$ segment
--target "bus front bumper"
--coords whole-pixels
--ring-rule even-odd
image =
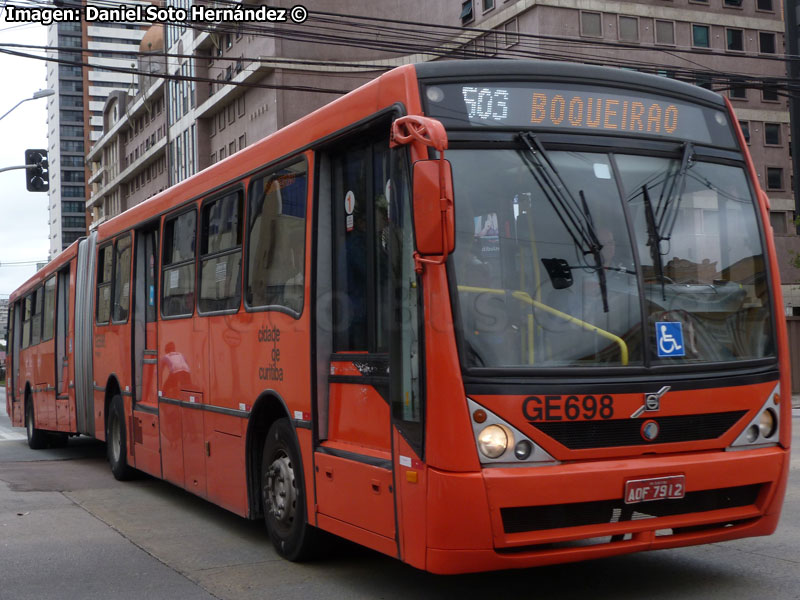
[[[710,452],[564,464],[548,467],[486,468],[477,473],[453,473],[428,469],[427,570],[439,573],[455,573],[526,567],[598,558],[640,551],[692,545],[772,533],[776,529],[785,490],[789,453],[779,446],[738,452]],[[627,481],[685,475],[685,498],[626,504],[623,497]]]

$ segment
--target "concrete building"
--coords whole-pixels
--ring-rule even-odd
[[[166,80],[159,76],[165,70],[163,26],[157,25],[150,28],[141,41],[139,50],[147,54],[137,60],[138,71],[142,74],[138,92],[134,94],[119,90],[111,92],[107,99],[102,113],[103,129],[101,136],[87,154],[87,162],[90,167],[90,198],[86,206],[91,215],[91,226],[95,227],[107,219],[143,201],[168,187],[167,158],[167,127],[165,94]]]
[[[144,31],[144,25],[133,23],[83,23],[62,22],[48,26],[48,57],[55,60],[48,63],[47,86],[57,92],[48,100],[48,151],[50,167],[49,212],[50,259],[86,232],[87,175],[84,157],[91,144],[99,138],[103,128],[102,111],[107,97],[113,90],[136,88],[136,77],[130,74],[112,71],[107,67],[120,67],[129,69]],[[80,66],[84,61],[89,67]]]

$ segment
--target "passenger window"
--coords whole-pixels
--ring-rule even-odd
[[[54,335],[55,302],[56,282],[56,278],[54,276],[46,281],[44,288],[44,308],[43,319],[44,323],[43,328],[42,341],[46,341],[52,339]]]
[[[203,206],[202,212],[199,309],[202,313],[225,310],[238,309],[241,297],[241,259],[243,194],[241,190],[237,190]]]
[[[163,317],[178,316],[189,316],[193,314],[194,302],[195,272],[196,224],[197,212],[193,210],[165,221],[164,233],[161,312]]]
[[[251,183],[249,199],[250,205],[246,298],[248,307],[282,306],[290,309],[298,314],[302,312],[304,292],[304,261],[307,176],[307,163],[301,161],[255,180]]]
[[[33,312],[31,322],[31,345],[37,345],[41,340],[42,311],[43,301],[43,297],[42,288],[40,287],[34,292],[33,301]]]
[[[122,323],[127,322],[129,312],[130,298],[131,262],[131,236],[127,235],[115,242],[115,258],[112,320],[116,323]]]
[[[24,306],[22,340],[22,347],[25,348],[29,347],[31,342],[31,321],[33,309],[33,295],[29,295],[24,300]]]
[[[107,244],[99,249],[98,254],[98,259],[96,313],[96,320],[98,324],[106,324],[110,321],[111,305],[111,289],[113,268],[112,253],[113,248],[111,244]]]

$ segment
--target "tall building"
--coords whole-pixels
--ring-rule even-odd
[[[134,74],[111,71],[109,67],[130,69],[145,29],[143,25],[132,23],[84,23],[64,22],[48,26],[48,59],[47,86],[57,91],[48,101],[48,151],[50,167],[49,212],[50,259],[86,232],[87,175],[84,157],[91,144],[100,137],[103,127],[102,113],[106,98],[113,90],[135,88],[137,82]]]

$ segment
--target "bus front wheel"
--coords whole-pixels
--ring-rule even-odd
[[[123,401],[121,395],[115,395],[112,399],[109,409],[106,431],[107,455],[114,477],[121,481],[130,479],[134,472],[127,462],[127,448]]]
[[[292,561],[299,561],[310,558],[314,549],[317,530],[307,522],[306,498],[301,457],[293,429],[287,418],[282,418],[275,422],[270,428],[264,445],[261,467],[261,492],[266,526],[271,539],[278,553],[285,558]]]
[[[44,449],[47,445],[47,435],[43,430],[35,428],[35,420],[33,403],[30,397],[27,397],[25,405],[25,413],[27,440],[28,444],[31,449]]]

